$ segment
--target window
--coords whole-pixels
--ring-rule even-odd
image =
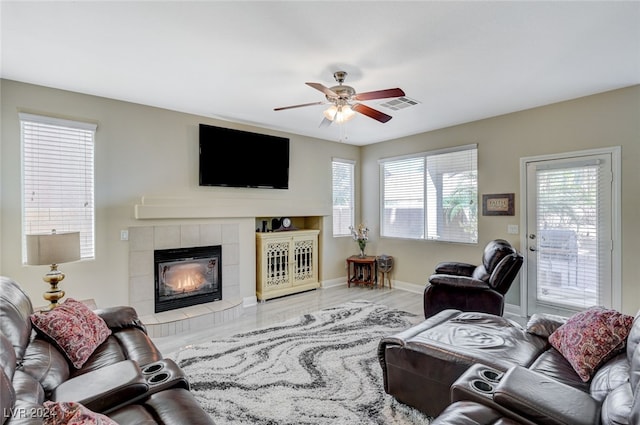
[[[57,232],[79,231],[81,242],[81,259],[94,258],[94,139],[97,126],[93,124],[58,119],[28,114],[20,114],[22,144],[23,200],[23,262],[26,262],[26,234],[50,233],[54,228]]]
[[[382,203],[381,219],[381,236],[388,237],[470,243],[477,243],[477,145],[470,145],[451,149],[429,152],[398,158],[380,160],[381,174]]]
[[[355,218],[354,217],[354,176],[355,162],[347,160],[335,159],[332,162],[332,179],[333,201],[333,236],[350,236],[351,234],[349,227],[354,225]]]

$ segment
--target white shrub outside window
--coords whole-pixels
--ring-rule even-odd
[[[94,124],[21,113],[20,117],[22,145],[22,166],[23,258],[26,264],[26,234],[50,233],[54,229],[58,232],[80,231],[81,259],[94,258],[94,144],[96,125]]]
[[[351,236],[350,227],[354,225],[355,216],[354,199],[354,176],[355,164],[353,161],[341,159],[332,159],[332,166],[333,218],[333,236]]]
[[[394,238],[423,239],[453,242],[476,243],[478,239],[477,232],[477,144],[454,148],[380,160],[381,190],[381,236]]]

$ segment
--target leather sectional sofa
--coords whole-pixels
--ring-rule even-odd
[[[525,328],[503,317],[488,314],[446,310],[401,333],[383,338],[380,342],[378,355],[383,372],[385,391],[400,401],[437,418],[432,425],[499,424],[571,424],[640,425],[640,311],[635,318],[617,313],[626,324],[625,338],[617,342],[614,337],[609,338],[610,351],[604,351],[605,344],[600,340],[591,343],[586,336],[595,331],[598,339],[606,333],[584,326],[584,318],[603,313],[604,309],[595,308],[568,318],[546,315],[534,315]],[[583,346],[587,355],[592,350],[602,349],[602,359],[572,356]]]
[[[81,412],[83,420],[92,419],[81,423],[153,424],[208,425],[214,422],[199,405],[189,390],[189,383],[175,363],[163,357],[147,334],[132,307],[115,307],[98,310],[90,313],[100,318],[104,340],[82,358],[82,365],[78,367],[76,352],[66,352],[32,323],[34,311],[30,300],[15,281],[0,276],[0,396],[3,425],[55,423],[65,423],[60,416],[53,423],[50,416]],[[62,320],[59,324],[63,330],[72,322]]]

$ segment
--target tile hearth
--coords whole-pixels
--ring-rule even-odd
[[[140,318],[145,325],[150,337],[163,337],[175,335],[187,332],[192,332],[209,328],[216,325],[227,323],[239,318],[243,312],[242,299],[232,300],[224,300],[182,308],[174,310],[142,316]]]

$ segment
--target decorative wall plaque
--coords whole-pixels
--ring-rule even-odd
[[[489,194],[483,195],[483,215],[488,216],[502,215],[511,216],[515,215],[514,208],[514,193],[507,193],[505,194]]]

